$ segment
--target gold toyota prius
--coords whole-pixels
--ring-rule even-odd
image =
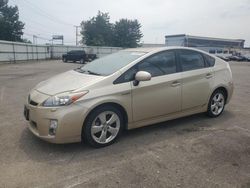
[[[124,129],[132,129],[156,123],[197,113],[205,112],[211,117],[217,117],[221,115],[226,104],[230,101],[233,90],[232,74],[228,63],[220,59],[205,52],[196,49],[180,47],[164,48],[139,48],[123,50],[93,61],[79,68],[71,70],[53,77],[38,84],[28,95],[24,110],[25,117],[29,122],[29,128],[32,133],[38,137],[49,142],[56,143],[67,143],[84,141],[95,147],[100,147],[109,145],[115,142]]]

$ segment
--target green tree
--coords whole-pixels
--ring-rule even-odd
[[[32,44],[32,42],[28,39],[24,38],[23,37],[22,42]]]
[[[122,19],[115,23],[114,28],[114,44],[115,46],[124,47],[138,47],[139,45],[140,40],[143,36],[142,32],[140,31],[141,25],[138,21],[139,20],[134,20]]]
[[[110,18],[108,13],[103,13],[99,11],[96,17],[94,17],[87,21],[83,21],[81,24],[82,29],[81,33],[83,37],[83,43],[87,44],[85,45],[96,46],[112,46],[112,36],[113,34],[112,25],[110,22]]]
[[[137,21],[139,20],[134,20],[122,19],[117,22],[114,24],[110,23],[110,18],[108,13],[103,13],[99,11],[96,17],[91,18],[90,20],[84,21],[81,24],[82,29],[81,33],[83,37],[82,42],[87,45],[96,46],[110,46],[125,47],[123,48],[130,47],[135,47],[139,46],[140,39],[144,36],[143,35],[140,29],[142,25]]]
[[[22,41],[22,38],[21,38],[23,34],[24,24],[23,22],[19,21],[19,14],[18,7],[16,6],[8,6],[8,0],[0,0],[0,40],[17,41]]]

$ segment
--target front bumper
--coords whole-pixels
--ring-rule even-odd
[[[34,106],[29,104],[25,104],[26,109],[24,114],[29,123],[28,127],[31,132],[36,136],[46,141],[53,143],[64,143],[81,142],[81,135],[83,123],[88,109],[76,104],[72,104],[68,106],[59,107],[53,108],[44,107],[40,106]],[[56,134],[54,136],[49,134],[50,120],[58,120],[58,125],[56,130]]]

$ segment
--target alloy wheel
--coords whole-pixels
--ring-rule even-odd
[[[212,99],[211,104],[211,112],[216,116],[218,115],[223,111],[225,103],[225,99],[223,94],[221,93],[216,93]]]
[[[119,132],[121,125],[120,119],[118,115],[114,112],[110,111],[104,111],[97,116],[92,123],[91,130],[91,135],[95,142],[99,143],[100,144],[106,144],[110,142],[115,139]]]

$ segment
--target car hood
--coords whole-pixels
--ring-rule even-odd
[[[53,77],[47,80],[43,81],[37,85],[34,89],[42,93],[49,95],[53,95],[64,92],[71,91],[78,89],[83,88],[87,86],[91,85],[103,79],[104,78],[103,76],[99,76],[86,74],[80,73],[73,70],[66,72]]]

